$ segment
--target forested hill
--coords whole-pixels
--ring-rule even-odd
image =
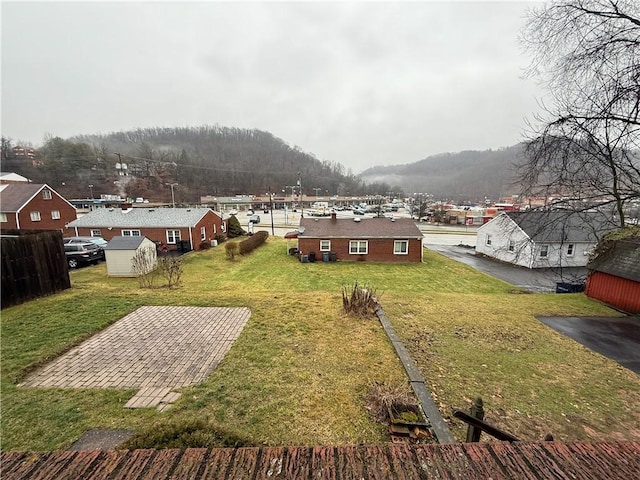
[[[499,196],[519,192],[519,186],[512,167],[519,157],[522,149],[522,144],[496,150],[474,151],[465,151],[457,153],[448,153],[431,156],[414,163],[393,166],[373,167],[361,173],[362,179],[368,182],[374,182],[382,179],[389,184],[401,186],[406,193],[420,192],[432,194],[437,198],[447,198],[453,201],[472,200],[481,200],[486,196],[497,202]]]
[[[10,140],[3,138],[3,170],[16,172],[36,182],[46,182],[68,198],[85,198],[90,195],[117,194],[134,198],[141,197],[154,201],[170,201],[171,191],[167,184],[175,183],[176,202],[196,203],[202,195],[264,194],[270,191],[281,195],[284,189],[290,195],[292,190],[286,186],[296,186],[299,178],[305,194],[314,194],[316,190],[322,195],[370,193],[383,193],[391,190],[387,184],[365,185],[361,178],[338,163],[320,160],[296,146],[291,146],[284,141],[265,131],[217,126],[175,128],[149,128],[105,134],[82,135],[66,139],[51,137],[37,151],[34,161],[11,157],[12,147]]]
[[[296,185],[299,175],[306,194],[312,193],[313,187],[330,194],[361,190],[365,188],[361,179],[338,163],[320,160],[296,146],[292,146],[268,132],[259,130],[214,126],[175,128],[150,128],[100,135],[86,135],[75,137],[70,140],[89,144],[100,150],[121,154],[120,158],[137,177],[148,180],[138,181],[131,189],[139,188],[134,196],[149,197],[158,184],[152,180],[155,175],[163,182],[168,181],[179,183],[182,189],[189,188],[193,200],[202,194],[227,195],[251,193],[258,194],[269,192],[281,193],[285,186]]]

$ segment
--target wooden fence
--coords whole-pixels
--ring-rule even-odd
[[[1,307],[4,308],[69,288],[70,282],[68,268],[60,231],[50,231],[2,230],[1,245]]]

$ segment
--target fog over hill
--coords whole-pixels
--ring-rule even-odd
[[[513,167],[522,151],[522,144],[494,150],[467,151],[434,155],[413,163],[391,166],[379,166],[370,168],[359,174],[365,182],[383,182],[401,187],[408,194],[420,192],[430,194],[437,198],[448,199],[455,202],[468,201],[481,201],[486,197],[496,202],[503,195],[518,193],[519,187]]]

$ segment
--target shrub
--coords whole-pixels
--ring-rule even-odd
[[[199,244],[198,249],[201,250],[207,250],[211,248],[211,243],[207,241],[203,241]]]
[[[346,286],[342,288],[343,305],[345,312],[348,314],[364,318],[373,316],[378,305],[378,301],[375,294],[375,290],[361,287],[356,282],[351,292]]]
[[[133,271],[136,275],[139,282],[140,288],[152,288],[158,275],[156,270],[157,262],[155,253],[152,249],[144,248],[136,252],[131,261]]]
[[[226,239],[227,238],[223,235],[218,234],[215,238],[217,240],[218,244],[222,244]]]
[[[237,242],[229,242],[225,244],[225,250],[227,258],[231,260],[234,260],[237,255],[239,255],[239,243]]]
[[[187,419],[183,418],[157,422],[141,430],[118,448],[131,449],[198,448],[225,447],[235,447],[248,446],[252,444],[251,440],[243,438],[231,430],[211,424],[205,420],[198,418]]]
[[[242,236],[246,233],[242,228],[239,221],[235,215],[231,215],[228,222],[228,238],[234,238]]]
[[[365,401],[368,409],[376,421],[384,423],[390,421],[389,414],[395,410],[415,407],[419,404],[407,385],[400,385],[392,386],[388,385],[383,382],[375,382],[370,388],[366,396]]]
[[[183,272],[183,262],[182,258],[173,256],[163,256],[158,261],[158,265],[161,272],[168,282],[168,287],[170,288],[180,283],[181,276]]]
[[[254,250],[261,245],[265,243],[269,235],[267,231],[260,231],[239,243],[239,254],[243,255],[247,254]]]

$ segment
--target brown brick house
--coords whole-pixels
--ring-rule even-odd
[[[338,260],[343,261],[406,262],[421,262],[423,257],[422,239],[423,235],[412,220],[407,218],[337,218],[334,212],[330,218],[302,218],[297,236],[298,240],[298,250],[304,254],[314,252],[317,260],[322,260],[324,253],[334,253]]]
[[[5,230],[15,229],[30,230],[58,230],[64,233],[66,225],[70,222],[76,220],[77,216],[75,207],[50,187],[45,184],[38,184],[22,182],[0,184],[0,229]]]
[[[176,250],[180,243],[187,241],[192,249],[197,249],[201,242],[209,243],[220,235],[226,237],[227,223],[219,214],[208,208],[134,208],[124,203],[122,208],[99,208],[88,213],[69,224],[65,236],[100,236],[107,240],[117,236],[144,236],[157,243],[167,245],[169,249]]]

